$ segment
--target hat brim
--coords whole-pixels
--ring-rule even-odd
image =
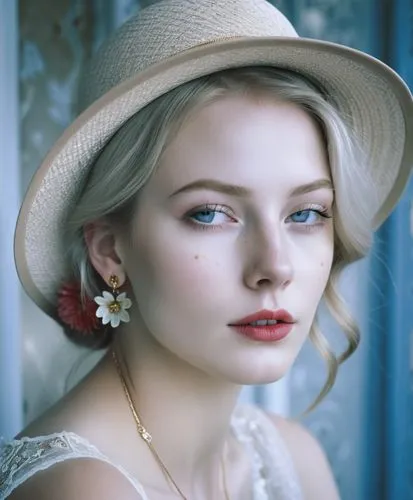
[[[377,207],[371,207],[375,214],[374,223],[377,228],[387,217],[399,199],[407,183],[413,162],[413,141],[409,144],[405,137],[413,137],[413,103],[409,89],[396,73],[380,61],[364,53],[337,44],[304,38],[255,37],[225,40],[204,44],[172,57],[143,71],[113,88],[87,108],[66,130],[50,151],[32,179],[21,208],[15,232],[15,261],[21,283],[32,300],[47,314],[56,319],[56,297],[67,270],[62,246],[61,235],[70,206],[75,202],[91,163],[113,134],[133,115],[153,100],[185,82],[225,69],[247,66],[271,66],[289,69],[308,76],[331,94],[343,113],[350,119],[369,156],[379,191]]]

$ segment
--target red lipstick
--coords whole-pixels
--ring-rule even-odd
[[[295,321],[288,311],[281,309],[276,311],[266,310],[262,310],[229,324],[229,326],[233,328],[239,333],[253,340],[270,342],[279,341],[285,338],[293,328]]]

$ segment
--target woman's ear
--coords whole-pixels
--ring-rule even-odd
[[[113,226],[105,219],[99,219],[91,223],[85,225],[83,229],[85,241],[88,251],[90,261],[96,271],[108,285],[110,276],[115,275],[119,278],[120,286],[125,282],[126,276],[122,260],[118,254],[117,249],[117,239],[120,236],[113,230]]]

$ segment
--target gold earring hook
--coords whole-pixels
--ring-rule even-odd
[[[119,280],[118,276],[114,275],[111,275],[109,279],[109,283],[112,288],[112,291],[113,295],[117,294],[117,290],[119,287]]]

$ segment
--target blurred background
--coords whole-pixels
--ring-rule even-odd
[[[79,73],[88,57],[93,54],[109,33],[139,9],[153,2],[141,0],[0,0],[0,436],[9,439],[48,407],[87,372],[100,355],[75,348],[65,340],[58,326],[36,308],[22,292],[14,268],[12,249],[13,232],[20,202],[32,175],[47,151],[72,119]],[[370,256],[347,270],[341,284],[343,294],[362,330],[362,343],[356,354],[341,368],[336,385],[324,402],[302,421],[321,441],[329,457],[343,500],[413,500],[413,189],[411,183],[396,211],[378,233]],[[413,89],[413,0],[273,0],[275,4],[289,17],[301,35],[343,43],[365,51],[385,61],[400,73]],[[309,344],[304,349],[288,377],[273,386],[246,388],[241,398],[287,416],[298,417],[313,400],[325,381],[326,369]],[[322,312],[322,326],[332,344],[339,350],[344,345],[340,330],[326,313]]]

